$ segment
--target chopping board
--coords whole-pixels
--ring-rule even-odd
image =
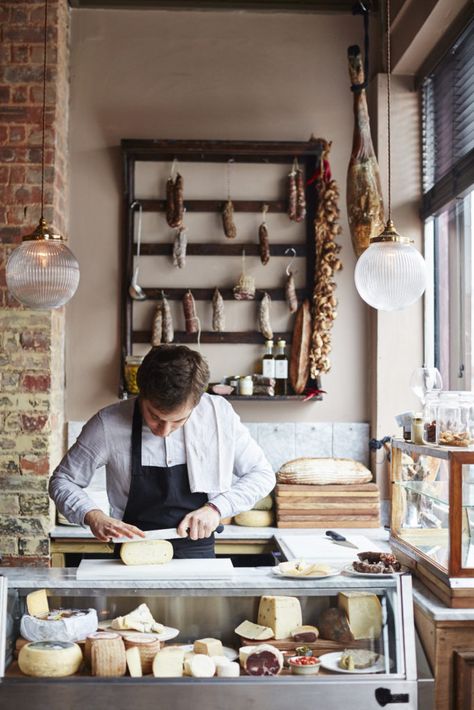
[[[281,542],[291,555],[290,559],[296,559],[303,558],[308,561],[313,560],[318,561],[325,560],[352,561],[356,556],[358,552],[369,551],[382,551],[379,545],[365,536],[351,533],[345,535],[349,541],[357,545],[358,549],[346,547],[336,544],[322,535],[280,535]]]
[[[162,565],[125,565],[119,560],[112,559],[96,560],[82,560],[77,570],[76,579],[80,581],[123,580],[159,580],[190,579],[194,580],[230,577],[234,574],[234,568],[229,557],[221,559],[176,559]]]

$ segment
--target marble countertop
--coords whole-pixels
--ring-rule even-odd
[[[474,621],[474,608],[460,609],[456,609],[447,607],[435,596],[417,579],[413,579],[413,597],[415,605],[423,611],[435,621]]]
[[[318,580],[290,579],[277,577],[270,567],[235,568],[235,574],[224,579],[164,580],[142,580],[138,581],[122,580],[109,580],[89,582],[77,581],[75,568],[16,568],[0,567],[0,575],[7,576],[10,587],[25,591],[40,588],[45,588],[71,594],[79,592],[88,596],[101,596],[106,590],[116,595],[118,590],[135,596],[138,590],[146,590],[154,594],[168,594],[186,590],[186,595],[212,595],[215,590],[225,590],[225,596],[250,595],[254,593],[273,593],[277,590],[295,593],[298,591],[313,595],[344,589],[358,589],[383,590],[396,587],[397,579],[393,577],[382,577],[375,579],[354,577],[343,574]]]

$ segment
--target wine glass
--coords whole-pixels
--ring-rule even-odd
[[[410,379],[410,387],[412,391],[419,399],[423,407],[425,402],[426,394],[434,390],[442,390],[442,379],[438,368],[424,366],[416,368],[413,372]]]

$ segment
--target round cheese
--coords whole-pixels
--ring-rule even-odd
[[[240,668],[238,663],[229,661],[228,663],[219,665],[217,667],[217,677],[240,677]]]
[[[90,667],[91,663],[91,653],[92,643],[96,641],[116,639],[120,639],[120,635],[116,633],[104,631],[100,631],[88,635],[85,641],[84,654],[84,658],[86,665]]]
[[[50,641],[73,642],[86,638],[90,634],[96,631],[98,627],[98,617],[95,609],[60,609],[51,611],[44,617],[40,618],[26,614],[22,617],[20,631],[22,636],[30,641]]]
[[[269,494],[262,499],[260,500],[254,505],[253,510],[271,510],[273,507],[273,499],[271,495]]]
[[[252,510],[240,513],[234,517],[234,522],[240,526],[259,527],[268,527],[272,525],[273,521],[273,515],[271,511],[265,510]]]
[[[122,543],[120,551],[120,556],[125,565],[152,565],[164,564],[170,561],[173,557],[173,546],[168,540],[146,540],[145,541]]]
[[[160,641],[154,636],[147,634],[134,633],[136,634],[127,634],[123,638],[126,649],[137,647],[139,651],[141,661],[141,665],[143,674],[148,674],[152,673],[152,669],[154,657],[160,649]]]
[[[117,677],[125,675],[126,669],[127,668],[125,647],[122,638],[116,639],[103,639],[92,641],[91,652],[91,671],[93,676],[106,677]]]
[[[194,656],[186,660],[185,661],[185,672],[193,677],[203,678],[212,677],[216,674],[216,666],[211,657],[204,654],[195,654]]]
[[[20,670],[25,674],[29,676],[42,677],[62,677],[72,675],[78,671],[82,662],[82,654],[78,644],[67,642],[58,642],[42,641],[38,642],[29,643],[22,647],[18,656],[18,662]]]

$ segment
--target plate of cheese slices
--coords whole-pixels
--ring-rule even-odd
[[[291,561],[281,563],[277,566],[271,568],[273,574],[280,577],[306,579],[321,579],[336,576],[340,574],[340,569],[335,568],[325,563],[309,562],[302,559],[296,559]]]
[[[152,636],[161,641],[165,641],[173,639],[180,633],[180,630],[172,627],[162,626],[162,630],[158,631],[144,631],[137,629],[130,628],[124,629],[119,629],[112,626],[112,619],[99,621],[98,627],[100,631],[112,631],[122,636],[126,636],[130,634],[144,633],[148,636]]]
[[[343,652],[339,651],[323,654],[319,656],[321,667],[334,672],[350,674],[357,674],[378,673],[386,670],[386,661],[385,657],[377,653],[363,649],[350,649]]]

